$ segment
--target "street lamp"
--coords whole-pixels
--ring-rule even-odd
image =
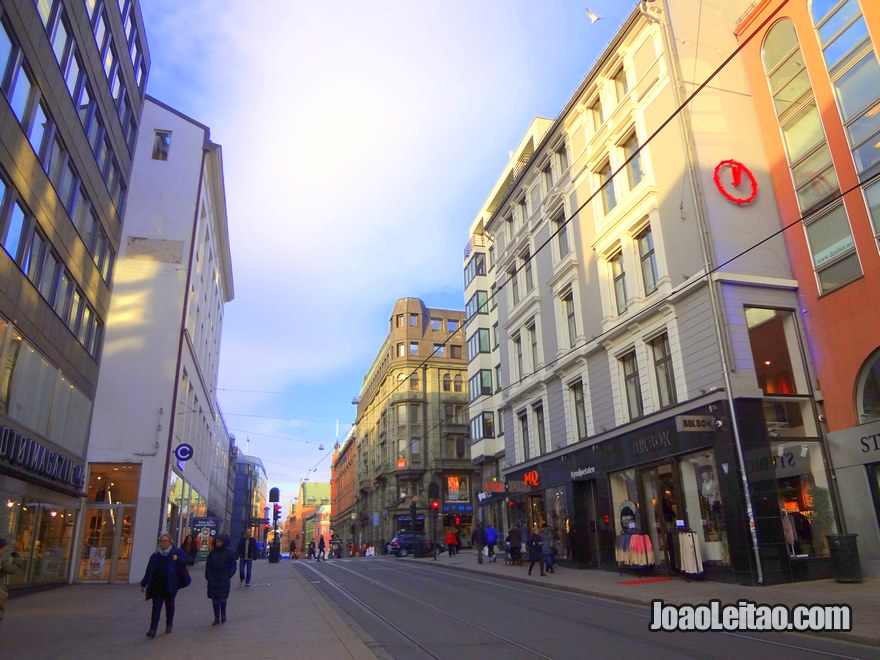
[[[351,536],[351,542],[350,553],[353,557],[353,551],[356,546],[355,531],[355,525],[357,518],[357,513],[353,511],[350,515],[351,524],[350,528]]]

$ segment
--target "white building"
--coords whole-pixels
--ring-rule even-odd
[[[230,517],[229,485],[231,440],[220,415],[215,396],[224,304],[233,299],[221,147],[210,141],[209,128],[147,96],[141,125],[107,328],[88,451],[89,475],[87,503],[76,580],[137,582],[160,533],[168,530],[178,544],[191,531],[192,517],[216,517],[220,529],[227,530]],[[180,462],[174,451],[184,444],[192,446],[192,459]]]

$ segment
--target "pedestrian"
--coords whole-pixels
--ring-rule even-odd
[[[518,526],[515,523],[509,530],[507,538],[510,548],[510,563],[513,565],[522,565],[521,552],[522,544]]]
[[[308,553],[307,558],[310,559],[315,559],[315,542],[313,538],[309,543],[308,546]]]
[[[449,557],[453,557],[455,553],[456,537],[454,532],[451,527],[446,533],[445,540],[447,547]]]
[[[150,626],[146,636],[153,639],[156,634],[163,606],[164,604],[166,621],[166,633],[171,633],[175,611],[175,599],[180,586],[179,576],[181,570],[185,570],[187,563],[187,558],[181,549],[173,547],[171,535],[164,533],[158,537],[158,549],[150,556],[144,576],[140,583],[141,591],[146,593],[146,599],[152,599],[152,608]]]
[[[289,558],[291,561],[297,558],[297,547],[295,539],[291,539],[289,546]]]
[[[253,560],[257,558],[258,554],[257,542],[253,537],[250,530],[246,529],[243,533],[238,545],[236,553],[239,563],[240,587],[243,582],[246,587],[250,587]]]
[[[498,533],[490,523],[486,529],[486,542],[488,549],[488,560],[494,563],[496,561],[495,548],[498,538]]]
[[[0,537],[0,625],[2,622],[8,600],[7,575],[19,572],[24,565],[24,559],[19,556],[12,548],[7,555],[8,540]]]
[[[322,560],[326,561],[326,555],[325,551],[326,549],[326,545],[325,540],[323,535],[320,536],[317,546],[318,550],[317,557],[317,562]]]
[[[214,616],[213,625],[226,622],[227,615],[227,600],[229,596],[231,585],[231,580],[236,571],[236,555],[228,546],[228,535],[222,534],[215,538],[214,545],[205,562],[205,577],[207,581],[207,595],[212,601]],[[248,571],[248,587],[249,585],[250,571]]]
[[[542,549],[543,555],[543,559],[546,570],[550,573],[555,573],[554,562],[554,545],[551,531],[548,526],[545,525],[541,530]]]
[[[472,545],[476,548],[477,552],[478,563],[483,564],[483,549],[486,544],[486,534],[481,525],[478,522],[473,528],[471,538]]]
[[[542,548],[542,540],[538,530],[537,525],[535,525],[531,535],[528,539],[528,543],[527,547],[528,551],[530,564],[529,565],[528,574],[531,575],[535,563],[539,563],[540,573],[544,577],[544,556]]]
[[[187,560],[187,565],[192,566],[195,564],[198,552],[198,547],[194,536],[187,534],[181,547]]]

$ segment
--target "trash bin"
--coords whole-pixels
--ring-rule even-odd
[[[270,544],[269,553],[268,559],[269,563],[279,563],[281,554],[280,549],[280,544],[276,543]]]
[[[827,534],[826,538],[829,544],[831,560],[832,575],[836,582],[862,582],[862,575],[857,544],[857,534]]]

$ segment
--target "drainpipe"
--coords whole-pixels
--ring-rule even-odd
[[[731,415],[731,426],[737,458],[739,465],[758,583],[763,586],[764,580],[757,535],[755,515],[747,477],[740,433],[731,385],[729,364],[721,319],[721,312],[715,283],[710,273],[713,265],[709,227],[698,172],[696,152],[689,117],[689,108],[684,108],[678,115],[677,123],[685,150],[685,158],[687,173],[691,183],[691,192],[699,230],[700,242],[716,340],[718,344],[726,396]],[[649,21],[659,26],[664,42],[664,50],[672,79],[672,88],[676,106],[681,107],[686,97],[683,91],[683,82],[670,25],[650,14],[644,1],[639,4],[640,13]],[[665,16],[669,16],[668,0],[663,1]]]

